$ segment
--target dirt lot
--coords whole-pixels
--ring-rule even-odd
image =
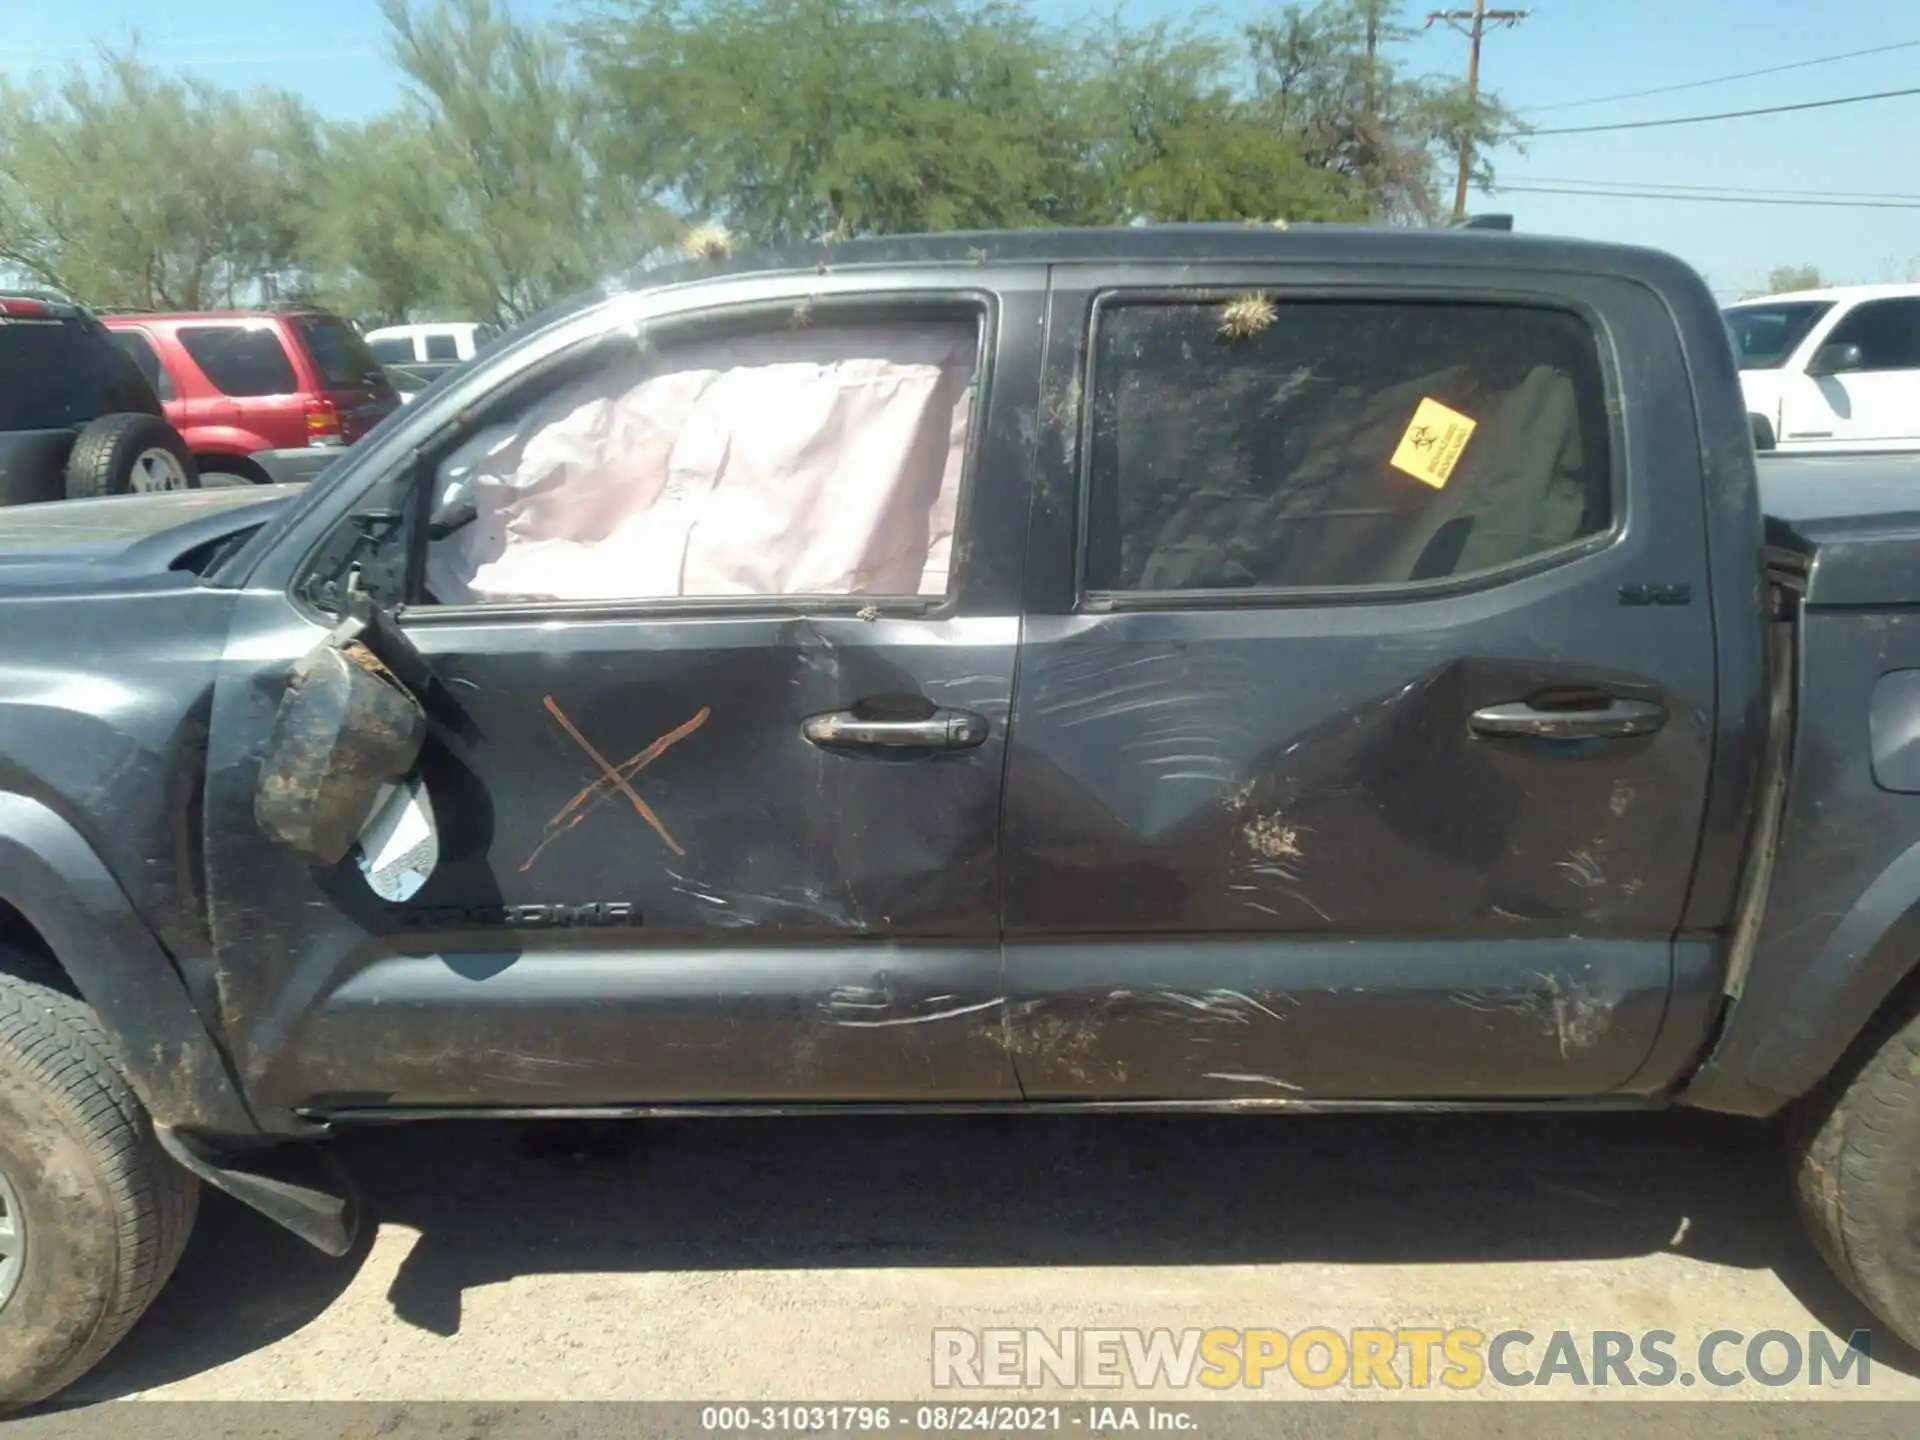
[[[1868,1323],[1803,1241],[1788,1202],[1781,1159],[1766,1129],[1682,1115],[1572,1117],[821,1119],[537,1127],[479,1124],[367,1131],[342,1142],[380,1223],[351,1258],[331,1262],[220,1197],[211,1195],[178,1277],[133,1336],[72,1398],[486,1400],[786,1398],[840,1401],[931,1397],[930,1332],[938,1326],[1330,1327],[1468,1325],[1487,1331],[1674,1330],[1682,1358],[1712,1329],[1852,1332]],[[1828,1385],[1828,1397],[1920,1398],[1920,1361],[1877,1335],[1870,1386]],[[1578,1398],[1571,1385],[1515,1390],[1486,1382],[1482,1396]],[[1809,1395],[1805,1381],[1774,1389],[1750,1382],[1727,1393],[1756,1400]],[[1614,1398],[1702,1398],[1708,1391],[1671,1387]],[[1264,1393],[1302,1398],[1283,1372]]]

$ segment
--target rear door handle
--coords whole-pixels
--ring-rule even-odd
[[[862,717],[853,711],[839,711],[807,717],[802,723],[802,733],[810,743],[828,750],[874,751],[895,750],[962,750],[978,746],[988,737],[989,725],[983,716],[960,710],[941,709],[921,719],[875,719]]]
[[[1538,708],[1524,701],[1488,706],[1474,712],[1468,723],[1475,734],[1491,738],[1584,739],[1618,739],[1650,735],[1661,729],[1668,717],[1664,706],[1644,700],[1616,698],[1603,706],[1574,709]]]

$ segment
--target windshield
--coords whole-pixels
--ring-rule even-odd
[[[1795,301],[1733,307],[1723,313],[1741,370],[1768,369],[1781,367],[1814,326],[1832,307],[1831,301]]]

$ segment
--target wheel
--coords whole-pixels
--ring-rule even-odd
[[[142,414],[119,414],[100,417],[80,431],[67,462],[64,491],[69,499],[151,491],[199,488],[199,473],[182,438],[164,419]]]
[[[1750,413],[1750,424],[1755,451],[1761,452],[1774,450],[1777,444],[1773,425],[1766,416],[1756,413]]]
[[[1893,1032],[1840,1088],[1826,1092],[1799,1118],[1796,1173],[1800,1209],[1819,1250],[1846,1285],[1907,1344],[1920,1348],[1920,1016]]]
[[[0,1379],[0,1407],[9,1409],[53,1395],[88,1371],[125,1335],[169,1277],[183,1249],[197,1210],[198,1182],[162,1152],[143,1109],[115,1065],[110,1042],[87,1006],[57,989],[0,972]]]

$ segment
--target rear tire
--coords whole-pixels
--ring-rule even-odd
[[[1819,1250],[1850,1290],[1909,1346],[1920,1348],[1920,1017],[1915,1017],[1887,1037],[1844,1085],[1813,1100],[1802,1121],[1796,1168],[1799,1206]]]
[[[77,1380],[121,1340],[169,1278],[186,1243],[197,1210],[198,1182],[162,1152],[146,1114],[114,1062],[111,1042],[85,1004],[59,990],[0,972],[0,1173],[9,1214],[0,1229],[7,1253],[0,1268],[0,1410],[47,1398]]]
[[[162,418],[142,414],[117,414],[97,418],[78,433],[65,471],[65,494],[72,499],[124,494],[151,489],[199,488],[199,472],[182,437]]]

